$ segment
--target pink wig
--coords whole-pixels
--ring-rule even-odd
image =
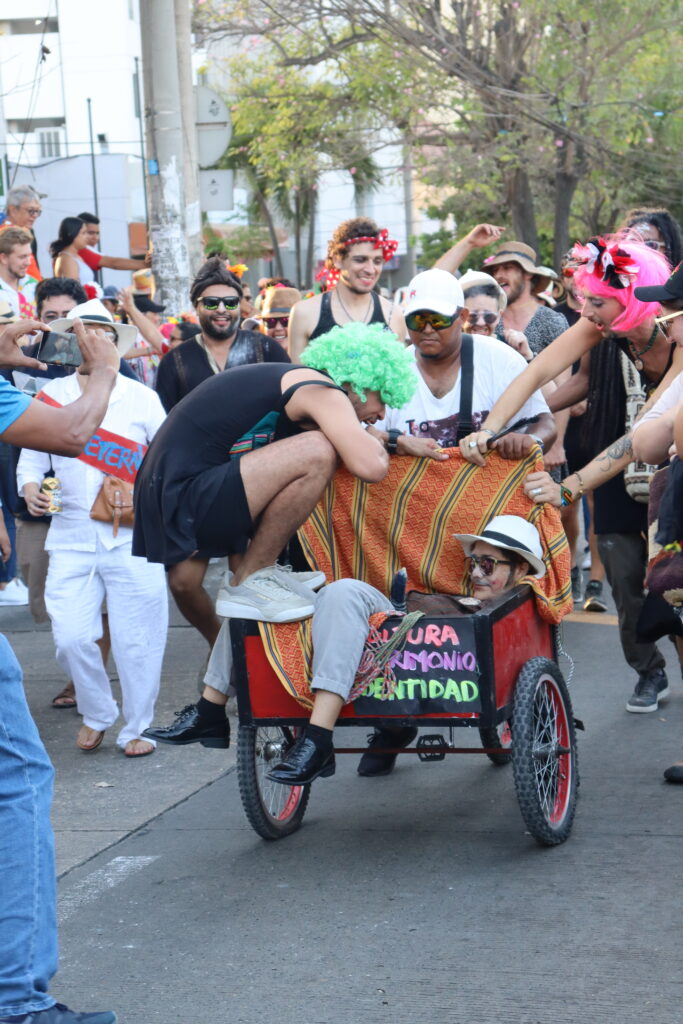
[[[647,318],[657,315],[660,307],[658,302],[644,302],[637,299],[634,294],[634,288],[648,286],[662,285],[670,275],[671,269],[666,258],[656,251],[639,242],[628,239],[622,235],[605,236],[608,246],[618,244],[619,248],[628,254],[638,267],[638,274],[632,277],[628,286],[622,288],[616,287],[604,280],[602,268],[596,264],[591,272],[586,266],[579,266],[574,273],[574,280],[578,289],[586,291],[596,296],[615,299],[624,307],[624,311],[611,324],[612,329],[623,334],[643,323]]]

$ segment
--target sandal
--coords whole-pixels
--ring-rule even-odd
[[[91,729],[84,724],[79,731],[76,741],[76,745],[82,750],[86,752],[91,752],[96,750],[101,745],[106,731],[99,731]],[[86,743],[83,741],[85,738],[84,730],[88,730],[89,733],[94,734],[95,738],[94,742],[90,743]]]
[[[62,709],[66,708],[71,709],[77,707],[77,701],[75,695],[75,687],[71,680],[63,689],[63,690],[52,699],[51,706],[56,709]]]

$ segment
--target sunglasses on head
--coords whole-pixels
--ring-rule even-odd
[[[487,325],[491,326],[498,319],[498,314],[490,311],[477,310],[475,311],[468,311],[467,318],[470,323],[476,323],[482,320]]]
[[[488,577],[492,575],[498,565],[512,565],[511,561],[497,558],[493,556],[485,555],[480,556],[472,554],[465,559],[468,564],[468,570],[470,574],[477,565],[483,576]]]
[[[210,296],[204,297],[199,300],[206,311],[217,311],[222,304],[226,310],[235,311],[238,307],[241,299],[237,296]]]
[[[285,325],[289,322],[290,314],[284,314],[282,315],[268,317],[264,317],[263,320],[268,329],[275,329],[279,324]]]
[[[440,331],[451,327],[456,320],[459,314],[459,309],[451,316],[449,316],[429,311],[418,311],[408,314],[405,319],[408,330],[423,331],[428,324],[435,330]]]

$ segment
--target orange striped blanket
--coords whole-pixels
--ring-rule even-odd
[[[454,451],[447,462],[399,457],[391,459],[389,473],[381,483],[368,485],[341,468],[315,510],[298,533],[310,565],[324,571],[329,579],[360,578],[388,595],[394,574],[401,566],[407,569],[409,589],[440,593],[467,593],[464,553],[453,533],[479,533],[495,515],[509,514],[522,516],[536,525],[543,545],[546,574],[542,579],[525,578],[535,592],[539,615],[555,625],[572,609],[569,550],[558,510],[548,504],[536,505],[524,494],[522,484],[528,473],[544,468],[539,449],[535,448],[526,459],[514,463],[490,452],[484,468],[473,466]],[[309,686],[312,650],[309,620],[302,623],[258,624],[268,659],[287,690],[308,707],[312,699]]]

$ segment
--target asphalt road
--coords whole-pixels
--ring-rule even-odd
[[[267,844],[252,831],[240,806],[233,752],[162,748],[141,763],[128,763],[109,746],[90,756],[73,749],[76,714],[47,710],[35,639],[49,641],[39,633],[7,632],[32,667],[26,680],[30,699],[59,770],[55,817],[60,847],[61,970],[53,986],[54,995],[79,1009],[114,1007],[122,1024],[211,1024],[215,1022],[337,1024],[446,1021],[450,1024],[604,1024],[679,1024],[683,1018],[679,893],[683,810],[683,789],[664,784],[661,770],[683,753],[683,687],[672,646],[664,641],[673,695],[657,714],[631,715],[623,709],[634,679],[622,661],[616,628],[606,616],[567,625],[566,645],[577,663],[571,688],[576,713],[587,725],[578,738],[582,788],[572,837],[563,846],[543,850],[524,832],[509,767],[496,768],[483,757],[453,757],[431,765],[404,758],[388,779],[362,779],[355,774],[356,756],[340,758],[336,777],[315,783],[304,825],[293,837]],[[177,620],[171,635],[159,721],[192,696],[202,645]],[[344,732],[362,744],[363,732]]]

